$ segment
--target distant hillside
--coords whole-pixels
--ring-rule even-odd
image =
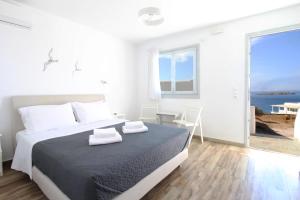
[[[251,86],[251,91],[261,92],[265,92],[265,91],[269,92],[286,91],[300,91],[300,76],[294,76],[292,77],[280,78],[278,79],[268,80],[261,82],[255,82],[255,77],[252,81]]]
[[[296,95],[296,92],[286,91],[271,91],[267,92],[256,92],[257,95]]]

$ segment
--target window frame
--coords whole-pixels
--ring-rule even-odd
[[[161,51],[159,53],[160,55],[164,54],[168,54],[171,55],[171,91],[161,91],[162,97],[167,98],[199,98],[199,50],[200,48],[198,44],[197,45],[193,45],[172,49]],[[193,55],[193,91],[176,91],[176,62],[174,58],[175,54],[188,51],[189,50],[193,50],[194,54]]]

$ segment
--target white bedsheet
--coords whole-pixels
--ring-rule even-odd
[[[16,149],[11,168],[16,170],[21,171],[27,174],[32,178],[32,149],[35,144],[41,141],[53,138],[74,134],[107,126],[118,124],[127,121],[122,119],[112,119],[106,120],[90,123],[84,124],[79,123],[74,126],[70,127],[63,128],[50,130],[41,132],[28,132],[25,130],[18,132],[16,137],[17,143]]]

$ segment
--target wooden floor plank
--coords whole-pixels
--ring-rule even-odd
[[[189,150],[189,159],[183,163],[183,165],[175,170],[165,179],[149,192],[142,200],[213,200],[217,199],[240,200],[242,199],[249,200],[263,199],[261,200],[278,199],[283,200],[287,199],[296,200],[300,199],[300,181],[299,172],[300,164],[299,157],[295,157],[282,155],[278,156],[273,153],[227,145],[210,142],[200,143],[199,139],[194,139]],[[9,164],[4,165],[4,176],[0,178],[0,200],[46,200],[46,198],[35,183],[33,183],[25,174],[11,170]]]

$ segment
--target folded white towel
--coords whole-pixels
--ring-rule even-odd
[[[118,133],[115,128],[108,128],[104,129],[94,129],[94,136],[98,138],[107,138],[114,137],[117,133],[118,135]]]
[[[134,128],[127,128],[125,125],[124,127],[123,125],[122,130],[124,134],[135,133],[147,132],[148,131],[148,127],[144,126],[141,128],[132,129]]]
[[[129,122],[125,122],[125,127],[128,129],[136,129],[143,128],[144,127],[144,123],[141,121],[131,121]]]
[[[108,144],[113,143],[122,142],[122,138],[120,134],[117,133],[114,137],[106,138],[98,138],[93,135],[90,135],[89,138],[89,145],[95,145]]]

